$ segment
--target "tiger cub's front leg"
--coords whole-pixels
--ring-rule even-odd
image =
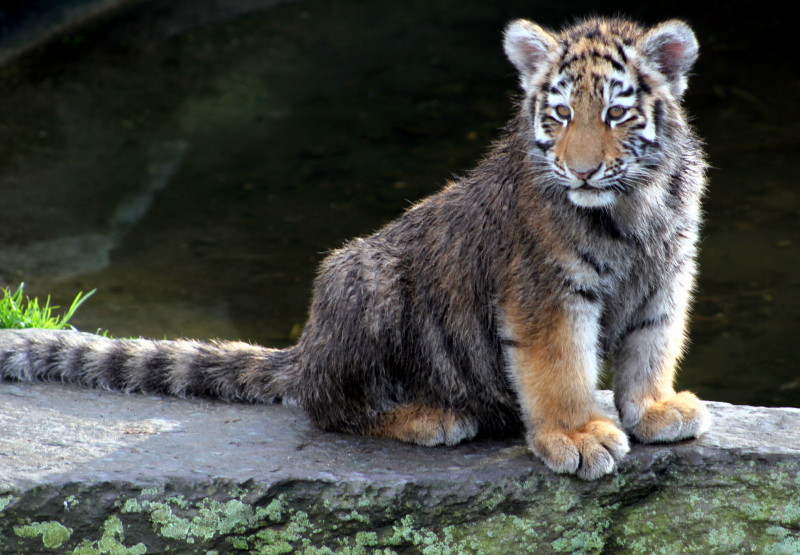
[[[519,311],[506,307],[506,359],[511,380],[516,389],[526,428],[526,439],[529,447],[551,470],[561,473],[574,473],[586,480],[598,478],[613,471],[617,462],[629,452],[628,438],[596,405],[594,397],[599,365],[598,347],[599,321],[599,308],[590,302],[577,302],[574,306],[560,307],[544,312],[547,317],[530,323]]]
[[[615,402],[624,428],[630,431],[638,440],[646,443],[675,441],[696,437],[707,431],[710,426],[710,417],[703,403],[693,393],[686,391],[675,393],[674,384],[676,368],[684,347],[686,322],[692,281],[691,267],[677,274],[671,283],[655,292],[624,331],[614,358],[614,390]]]

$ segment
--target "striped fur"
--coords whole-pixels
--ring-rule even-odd
[[[698,46],[690,28],[674,20],[646,30],[626,20],[591,19],[556,34],[525,20],[511,22],[505,33],[505,52],[519,71],[523,92],[518,111],[502,137],[473,172],[415,206],[372,236],[354,240],[328,256],[319,270],[307,324],[296,347],[278,351],[240,343],[205,343],[186,341],[111,340],[81,333],[34,330],[0,332],[0,377],[63,380],[94,387],[263,402],[289,399],[304,408],[313,422],[324,429],[387,437],[428,445],[457,443],[481,433],[496,436],[525,432],[528,445],[551,469],[591,479],[610,473],[628,450],[627,435],[596,407],[593,394],[603,360],[612,362],[616,403],[623,427],[641,441],[670,441],[698,435],[708,427],[708,414],[694,395],[673,390],[675,368],[682,352],[693,280],[705,166],[699,145],[679,105]]]

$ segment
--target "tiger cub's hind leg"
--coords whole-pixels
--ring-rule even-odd
[[[367,431],[367,435],[397,440],[426,446],[445,445],[451,446],[472,438],[478,433],[478,426],[476,420],[453,409],[427,406],[420,404],[404,404],[388,410],[381,414],[377,422]]]

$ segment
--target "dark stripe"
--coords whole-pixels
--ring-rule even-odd
[[[643,312],[655,296],[659,289],[656,287],[651,287],[648,292],[644,295],[633,312],[633,314],[637,314]]]
[[[469,357],[465,356],[462,349],[459,349],[450,330],[443,313],[438,313],[433,316],[431,324],[435,327],[439,334],[440,346],[444,352],[444,356],[448,359],[451,365],[455,368],[462,369],[466,375],[472,375],[472,361]],[[433,309],[438,312],[446,310],[443,306],[439,309]]]
[[[589,301],[589,302],[596,303],[600,301],[600,295],[596,292],[590,289],[585,288],[578,285],[568,278],[564,278],[564,283],[572,292]]]
[[[505,347],[512,347],[517,348],[521,345],[518,341],[511,339],[501,338],[500,340],[500,344]]]
[[[617,89],[622,88],[623,84],[623,82],[622,82],[617,79],[615,79],[611,78],[610,80],[609,78],[609,84],[612,90],[613,89]]]
[[[624,65],[615,59],[611,56],[607,54],[603,54],[599,57],[607,61],[611,64],[612,68],[618,71],[623,72],[625,69]]]
[[[615,239],[621,238],[622,234],[616,223],[606,209],[600,208],[579,208],[579,211],[587,220],[596,233]]]
[[[155,353],[144,361],[142,368],[143,375],[140,377],[138,385],[141,391],[150,393],[163,392],[170,392],[172,384],[169,383],[170,357],[170,353],[159,344]]]
[[[635,332],[648,328],[657,327],[665,324],[669,322],[669,315],[665,314],[660,315],[653,318],[645,319],[634,324],[628,325],[620,337],[623,339]]]
[[[623,47],[621,44],[615,42],[614,45],[616,48],[618,54],[621,59],[623,64],[627,63],[628,60]]]
[[[565,69],[572,64],[578,61],[582,61],[582,60],[586,59],[587,55],[587,53],[575,54],[564,59],[559,66],[559,73]]]
[[[49,340],[43,344],[43,350],[40,354],[41,358],[40,362],[42,371],[40,378],[46,380],[59,379],[60,375],[59,361],[63,345],[60,337],[54,337],[51,341]]]
[[[617,98],[624,97],[630,97],[635,95],[635,89],[631,86],[630,85],[627,89],[617,94]]]
[[[538,148],[544,152],[546,152],[550,150],[553,146],[554,145],[554,141],[538,141],[538,140],[533,143],[538,147]]]
[[[539,96],[534,96],[531,101],[531,107],[533,111],[534,115],[536,110],[540,111],[544,109],[549,106],[548,99],[548,95],[541,95]]]
[[[572,79],[567,76],[562,76],[561,78],[556,85],[555,88],[559,89],[559,92],[561,92],[560,89],[567,84],[573,81],[572,80]]]
[[[64,374],[68,381],[71,381],[75,379],[73,376],[84,374],[87,354],[93,350],[88,343],[81,343],[70,350],[64,362]]]
[[[189,396],[199,395],[197,396],[207,395],[211,390],[207,381],[209,370],[218,365],[218,361],[214,359],[214,353],[208,345],[199,345],[197,350],[189,355],[188,372],[188,379],[185,383],[186,385],[185,394]],[[180,357],[185,357],[188,355],[184,352],[180,352]]]
[[[682,204],[684,188],[685,182],[684,184],[683,176],[684,168],[681,168],[673,173],[670,177],[668,185],[668,192],[672,200],[673,208],[675,208]]]
[[[105,378],[105,385],[116,390],[123,390],[127,381],[126,368],[126,363],[129,357],[126,343],[122,340],[114,340],[112,347],[103,360],[103,375]]]
[[[637,84],[641,93],[646,94],[651,94],[652,90],[648,83],[645,80],[643,76],[640,72],[636,72],[636,76]]]
[[[581,259],[586,263],[592,267],[597,273],[601,275],[609,271],[605,264],[598,260],[588,253],[582,251],[578,253]]]
[[[664,104],[662,100],[656,100],[653,110],[654,125],[655,127],[657,137],[662,136],[662,131],[664,126],[665,120],[665,111]]]

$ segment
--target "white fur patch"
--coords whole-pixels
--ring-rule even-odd
[[[585,189],[571,189],[568,193],[568,197],[571,202],[578,206],[591,208],[608,206],[614,203],[616,199],[616,193],[610,190],[606,190],[597,188],[589,190]]]

